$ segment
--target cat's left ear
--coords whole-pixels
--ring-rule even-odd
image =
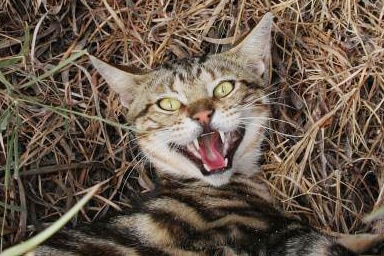
[[[123,106],[127,107],[129,109],[130,105],[136,96],[137,92],[137,85],[146,77],[142,75],[137,75],[120,69],[91,55],[88,55],[93,65],[105,80],[112,90],[113,89],[120,96],[120,100]]]
[[[251,69],[256,75],[261,76],[267,72],[268,70],[271,52],[271,33],[274,15],[270,13],[265,14],[261,20],[253,30],[237,45],[233,48],[223,54],[229,54],[235,57],[245,61],[245,65]]]

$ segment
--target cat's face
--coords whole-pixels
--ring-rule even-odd
[[[257,161],[265,124],[268,117],[267,99],[263,92],[267,80],[270,50],[270,34],[272,23],[272,15],[267,14],[254,30],[237,46],[229,51],[201,58],[191,58],[176,63],[164,65],[160,68],[142,75],[125,72],[95,58],[91,57],[92,62],[108,83],[120,96],[122,104],[128,108],[128,118],[139,132],[137,136],[138,143],[145,154],[157,168],[159,172],[166,173],[175,177],[196,178],[217,186],[228,183],[234,173],[251,174],[257,172]]]

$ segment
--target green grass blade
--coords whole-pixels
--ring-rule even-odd
[[[8,93],[10,93],[13,89],[13,85],[5,78],[4,74],[0,71],[0,83],[4,84],[6,87]],[[1,65],[1,61],[0,63]]]
[[[381,207],[372,212],[364,218],[364,222],[368,223],[379,219],[384,218],[384,206]]]
[[[78,52],[77,52],[72,55],[67,59],[61,62],[56,66],[47,72],[21,85],[20,86],[21,89],[29,87],[38,82],[50,76],[58,71],[62,69],[66,66],[72,63],[77,59],[87,54],[87,50],[82,50]]]
[[[100,187],[100,185],[97,185],[89,189],[91,190],[78,202],[65,214],[58,220],[42,232],[38,234],[32,238],[20,244],[7,249],[0,256],[12,256],[21,255],[26,253],[32,250],[62,228],[71,218],[75,216],[88,201],[95,195],[97,191]]]

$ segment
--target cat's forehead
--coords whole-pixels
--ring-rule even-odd
[[[212,56],[207,56],[188,58],[178,60],[164,64],[157,69],[153,74],[153,85],[166,83],[167,84],[183,83],[187,88],[190,86],[197,85],[200,83],[206,83],[222,79],[235,78],[240,74],[240,70],[235,63],[228,59],[223,60],[220,56],[210,55]]]
[[[193,80],[199,77],[204,69],[210,68],[207,61],[208,57],[206,56],[199,57],[195,57],[179,59],[174,60],[170,62],[164,64],[160,66],[161,73],[172,78],[178,79],[183,82],[188,82],[188,80]]]
[[[160,69],[174,76],[180,75],[178,76],[188,75],[191,77],[198,77],[204,71],[221,73],[232,72],[236,71],[237,65],[232,61],[228,58],[224,58],[220,55],[203,55],[205,56],[200,56],[188,58],[178,59],[172,61],[164,64],[160,66]]]
[[[238,74],[235,63],[228,63],[230,60],[223,61],[219,56],[207,56],[188,58],[175,61],[164,64],[152,72],[152,78],[148,89],[153,92],[157,92],[157,97],[170,96],[174,94],[181,95],[186,97],[185,101],[195,100],[204,97],[210,96],[213,87],[222,80],[229,80],[236,79]]]
[[[168,70],[184,69],[189,71],[195,67],[197,65],[204,63],[208,58],[208,56],[196,56],[192,57],[188,57],[180,59],[174,59],[164,63],[159,67]]]

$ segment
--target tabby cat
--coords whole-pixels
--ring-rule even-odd
[[[104,221],[82,226],[75,230],[63,230],[35,250],[31,255],[289,255],[356,255],[352,251],[337,243],[336,239],[320,233],[313,228],[298,221],[285,216],[273,206],[272,199],[266,187],[257,176],[259,171],[257,163],[264,130],[269,117],[268,100],[264,92],[268,80],[270,63],[272,15],[268,12],[250,34],[235,47],[225,52],[202,57],[191,58],[164,65],[141,75],[120,70],[90,55],[92,63],[109,85],[120,97],[121,103],[128,109],[127,118],[138,132],[137,141],[143,153],[156,168],[159,180],[155,190],[129,211]]]

